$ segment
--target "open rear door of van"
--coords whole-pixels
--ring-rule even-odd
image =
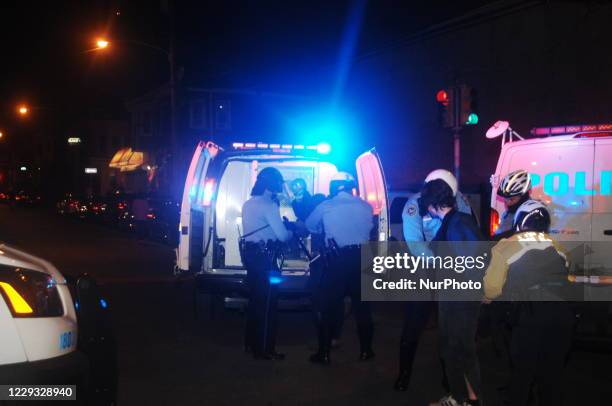
[[[356,170],[358,181],[360,197],[367,201],[372,206],[377,224],[376,237],[377,241],[387,241],[389,236],[389,231],[388,200],[385,177],[380,159],[376,151],[373,149],[360,155],[356,161]]]
[[[179,245],[176,251],[176,259],[175,274],[191,270],[196,270],[197,264],[192,263],[193,254],[198,255],[200,257],[202,253],[192,253],[192,240],[194,237],[192,223],[192,210],[196,199],[197,189],[201,185],[201,180],[206,174],[210,163],[219,150],[218,146],[211,142],[206,142],[200,141],[195,150],[186,177],[183,193],[180,213],[179,234]]]

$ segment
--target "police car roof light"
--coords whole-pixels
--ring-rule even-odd
[[[612,122],[607,124],[598,124],[576,125],[563,126],[545,127],[536,127],[531,130],[531,134],[537,136],[569,135],[576,134],[582,132],[608,131],[612,130]],[[580,136],[586,137],[595,135],[583,134]],[[606,136],[604,135],[596,135],[598,136]]]
[[[316,145],[289,144],[269,143],[271,144],[259,142],[257,143],[234,142],[231,147],[236,150],[253,149],[273,150],[275,152],[282,152],[287,153],[293,150],[306,150],[313,151],[319,154],[329,154],[331,151],[331,146],[327,143],[320,143]]]

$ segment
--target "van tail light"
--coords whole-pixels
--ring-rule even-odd
[[[500,218],[499,214],[497,210],[493,208],[491,208],[490,215],[490,219],[489,230],[490,236],[493,236],[499,227],[500,225]]]
[[[207,179],[204,185],[203,191],[202,194],[202,206],[209,207],[211,204],[214,197],[215,187],[215,183],[216,183],[214,179]]]

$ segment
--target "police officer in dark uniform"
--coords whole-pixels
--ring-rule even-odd
[[[281,247],[281,242],[288,241],[292,236],[292,232],[286,228],[281,217],[276,195],[282,191],[284,181],[280,172],[271,166],[260,171],[251,193],[251,198],[245,202],[242,208],[242,222],[244,234],[240,240],[242,260],[247,270],[247,280],[250,294],[249,299],[245,340],[246,351],[251,351],[256,359],[275,360],[284,359],[284,355],[276,352],[275,346],[276,326],[277,284],[281,280],[277,262],[277,256]]]
[[[305,222],[309,231],[313,233],[324,233],[327,246],[326,265],[320,285],[322,302],[321,321],[318,326],[319,350],[309,358],[311,362],[325,365],[330,363],[330,350],[334,326],[338,325],[338,308],[341,304],[346,293],[350,294],[353,311],[356,317],[361,350],[360,359],[364,361],[375,357],[372,349],[373,325],[369,303],[361,301],[361,282],[360,278],[361,262],[360,246],[368,241],[373,224],[373,209],[368,203],[352,194],[355,184],[354,178],[350,174],[341,172],[336,174],[330,183],[330,198],[318,205]]]

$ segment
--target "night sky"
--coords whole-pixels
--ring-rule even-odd
[[[167,8],[164,1],[140,1],[120,2],[98,1],[54,2],[2,2],[0,38],[4,55],[0,88],[5,113],[21,100],[29,102],[35,107],[62,115],[85,114],[93,110],[119,115],[125,100],[163,83],[168,75],[168,67],[163,55],[148,49],[124,43],[114,43],[112,49],[105,52],[83,52],[92,47],[96,35],[104,34],[112,40],[138,40],[167,48],[169,31]],[[183,68],[183,83],[204,87],[219,87],[262,88],[302,93],[314,90],[301,88],[302,77],[317,75],[322,96],[333,87],[337,71],[337,64],[348,14],[360,2],[342,1],[245,1],[188,2],[178,1],[174,3],[177,65]],[[484,1],[434,1],[417,3],[384,0],[369,2],[366,7],[355,54],[357,56],[391,45],[403,36],[481,5]]]

